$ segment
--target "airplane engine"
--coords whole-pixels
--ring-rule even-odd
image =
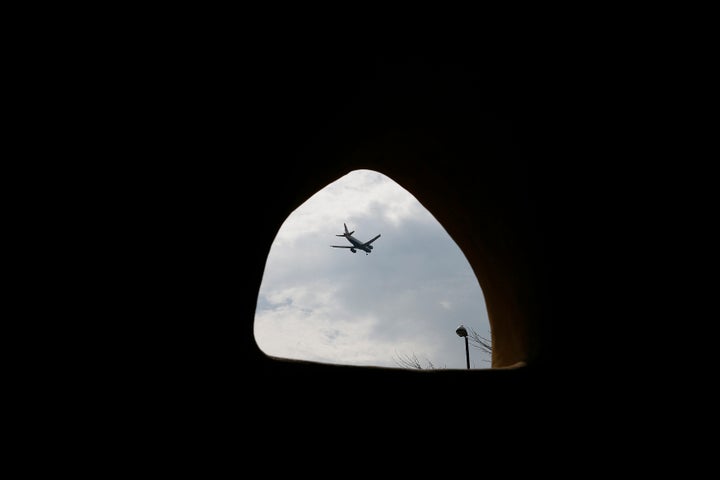
[[[352,253],[356,253],[356,249],[352,248],[350,249]]]

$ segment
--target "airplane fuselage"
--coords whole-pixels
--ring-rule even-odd
[[[372,250],[373,246],[371,245],[364,245],[364,242],[362,242],[357,239],[351,235],[346,235],[345,237],[349,242],[353,244],[354,248],[350,250],[354,253],[355,253],[353,250],[356,248],[364,251],[368,253]]]

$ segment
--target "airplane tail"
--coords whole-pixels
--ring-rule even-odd
[[[353,234],[354,232],[355,231],[349,232],[347,227],[345,223],[344,224],[344,229],[345,233],[343,234],[337,235],[335,236],[342,237],[346,237]]]

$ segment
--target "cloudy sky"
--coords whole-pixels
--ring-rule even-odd
[[[461,250],[437,221],[410,193],[385,175],[369,170],[355,170],[318,192],[288,216],[277,234],[267,260],[256,309],[254,333],[257,344],[266,354],[280,357],[350,365],[402,367],[401,360],[414,356],[426,369],[430,363],[436,368],[466,368],[464,340],[454,332],[460,324],[490,339],[490,329],[482,290]],[[334,248],[329,245],[351,245],[345,238],[334,236],[343,232],[343,222],[361,242],[380,234],[371,253]],[[490,368],[489,355],[470,344],[470,368]]]

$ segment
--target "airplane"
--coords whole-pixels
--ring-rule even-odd
[[[344,227],[345,233],[335,236],[341,237],[345,237],[353,246],[341,246],[331,245],[331,247],[338,248],[349,248],[351,252],[356,253],[357,249],[365,251],[366,255],[370,253],[373,248],[371,243],[381,236],[380,234],[368,241],[363,243],[352,236],[355,231],[349,232],[347,227],[344,222]]]

